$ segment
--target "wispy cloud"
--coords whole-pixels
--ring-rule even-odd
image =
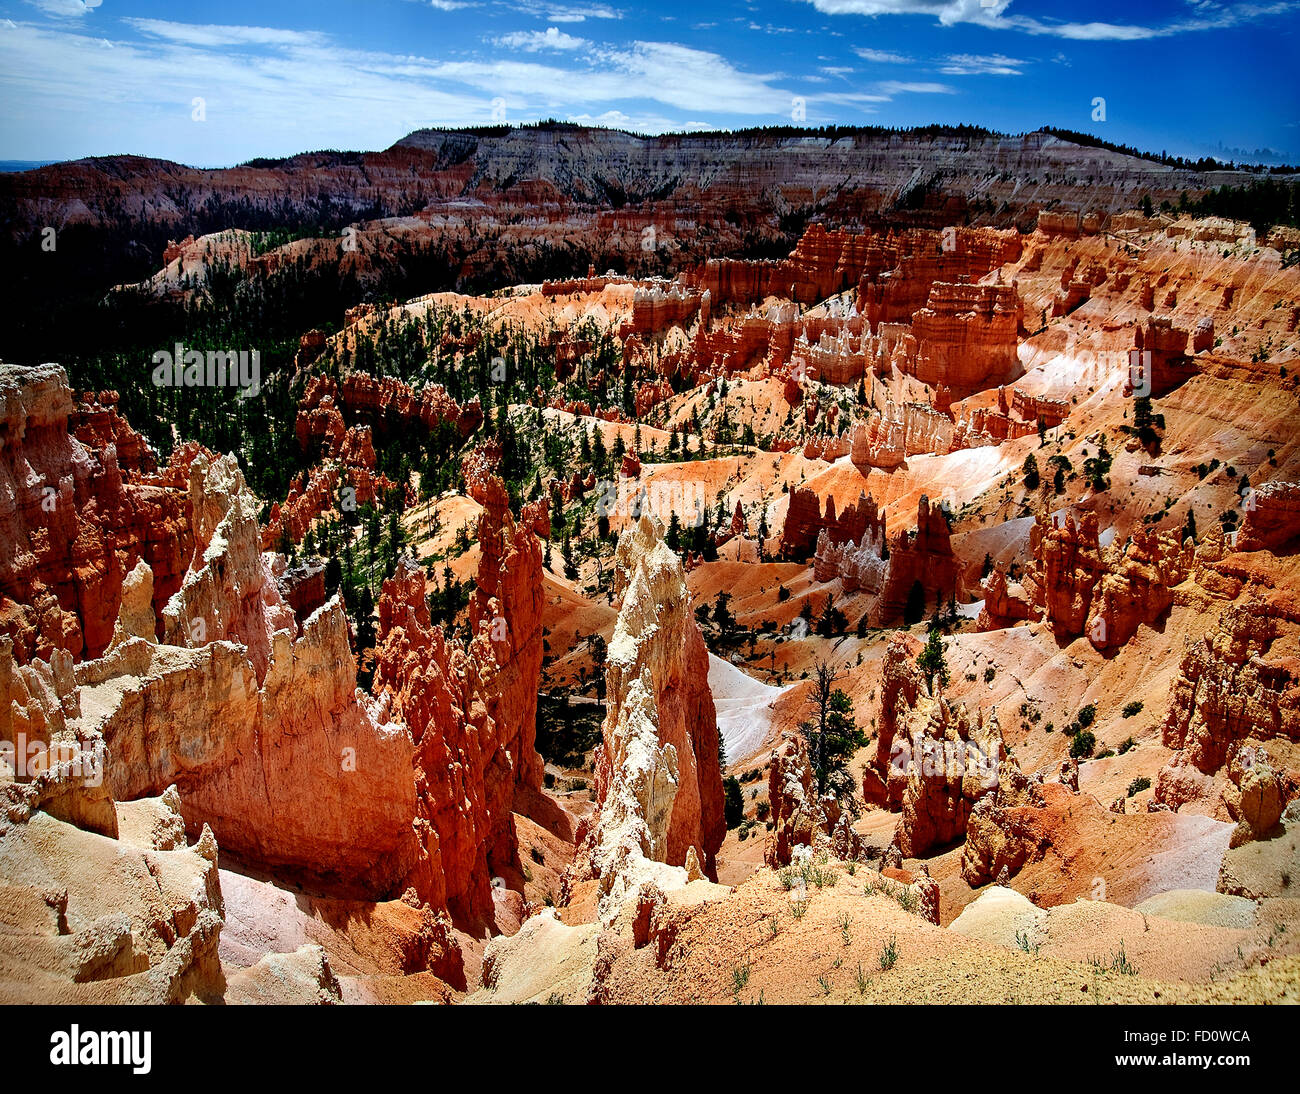
[[[566,120],[575,124],[594,127],[620,129],[640,133],[654,134],[675,131],[706,130],[712,128],[711,124],[701,121],[689,121],[679,122],[661,115],[647,114],[638,114],[630,115],[618,110],[609,110],[598,114],[584,113],[568,115]]]
[[[872,63],[885,64],[904,64],[911,63],[911,57],[895,52],[861,47],[855,47],[854,52],[860,57]]]
[[[956,94],[956,89],[946,84],[931,82],[883,81],[875,85],[880,92],[891,97],[900,94]]]
[[[102,0],[27,0],[30,4],[49,15],[68,18],[75,18],[85,16],[95,9],[101,6]]]
[[[542,0],[523,0],[516,7],[523,14],[545,19],[551,22],[567,23],[582,22],[588,19],[619,19],[623,16],[620,11],[605,4],[561,4],[547,3]]]
[[[738,69],[719,54],[672,43],[636,42],[630,49],[609,51],[604,58],[627,83],[628,91],[635,96],[651,95],[659,101],[692,112],[740,113],[750,115],[768,113],[788,114],[792,96],[774,85],[777,75],[748,73]]]
[[[947,56],[939,70],[946,75],[1021,75],[1023,66],[1029,62],[998,54],[988,55],[955,54]]]
[[[148,18],[128,18],[123,20],[144,35],[177,44],[211,49],[241,46],[300,47],[319,47],[329,41],[328,36],[320,32],[287,30],[278,28],[251,26],[201,24],[188,24]]]
[[[1295,0],[1277,0],[1271,3],[1243,3],[1232,5],[1204,2],[1191,2],[1192,15],[1153,25],[1094,22],[1071,22],[1009,13],[1012,0],[806,0],[819,11],[827,15],[890,16],[929,16],[944,26],[972,24],[996,30],[1012,30],[1034,35],[1046,35],[1081,41],[1133,41],[1230,28],[1255,22],[1268,17],[1296,11],[1300,6]]]
[[[669,42],[636,41],[620,46],[599,46],[554,27],[508,34],[504,40],[522,52],[438,57],[365,50],[325,32],[254,26],[228,26],[136,18],[122,22],[134,34],[109,40],[66,27],[24,23],[0,24],[0,93],[14,108],[0,114],[0,143],[17,155],[24,147],[45,146],[45,156],[134,152],[160,154],[208,165],[314,147],[378,148],[420,127],[483,124],[499,117],[503,105],[508,123],[548,116],[602,117],[613,111],[630,120],[619,124],[663,130],[681,128],[688,118],[709,126],[728,124],[723,119],[783,120],[790,117],[795,96],[782,73],[750,71],[717,52]],[[194,121],[192,102],[202,98],[204,121]],[[809,116],[816,119],[818,96],[806,95]],[[49,151],[46,133],[58,132],[60,148]]]

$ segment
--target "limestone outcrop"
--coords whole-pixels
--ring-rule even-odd
[[[111,650],[75,667],[75,693],[62,700],[70,731],[85,740],[102,739],[107,749],[106,786],[117,801],[159,794],[174,784],[180,792],[186,826],[193,835],[209,824],[228,851],[245,862],[349,892],[390,896],[416,874],[421,855],[412,826],[415,797],[410,736],[403,727],[379,722],[356,690],[347,619],[337,598],[311,615],[300,629],[280,594],[267,556],[260,553],[255,503],[232,459],[199,454],[192,461],[189,500],[196,544],[193,561],[181,587],[163,609],[162,641],[155,639],[147,593],[151,576],[138,565],[127,578]]]
[[[916,588],[920,587],[925,605],[935,605],[957,594],[957,564],[952,551],[948,519],[943,510],[922,494],[918,502],[916,529],[896,532],[889,544],[888,576],[876,606],[876,619],[881,622],[894,620],[902,616]]]
[[[837,859],[851,861],[858,859],[862,852],[861,839],[852,827],[852,816],[830,795],[819,795],[809,760],[806,742],[801,733],[786,731],[771,755],[769,774],[769,796],[772,826],[765,840],[764,859],[767,866],[774,868],[789,865],[800,847],[827,851]]]
[[[0,365],[0,631],[13,639],[13,654],[21,663],[36,657],[48,661],[56,648],[78,656],[98,657],[110,643],[125,576],[143,558],[155,576],[154,607],[157,612],[177,589],[187,565],[191,543],[186,496],[153,472],[157,465],[142,438],[117,417],[110,392],[103,395],[109,404],[75,402],[64,370],[55,364],[28,368]]]
[[[1026,580],[1033,591],[1034,603],[1057,635],[1063,639],[1086,634],[1095,649],[1108,650],[1124,647],[1141,624],[1153,624],[1174,604],[1174,588],[1188,577],[1195,563],[1194,549],[1175,535],[1140,528],[1124,543],[1101,547],[1096,515],[1088,512],[1077,525],[1073,516],[1067,514],[1047,527],[1035,523],[1029,536],[1035,564]]]
[[[882,671],[881,710],[876,752],[864,774],[864,798],[869,802],[902,812],[893,842],[903,856],[913,857],[962,837],[976,804],[996,791],[1004,775],[1014,768],[1006,752],[995,715],[987,721],[943,696],[941,688],[926,680],[914,661],[920,645],[900,634],[891,641]]]
[[[1276,770],[1265,748],[1246,745],[1233,755],[1229,768],[1230,785],[1224,796],[1229,813],[1239,824],[1230,841],[1233,847],[1270,835],[1278,823],[1289,800],[1298,791],[1294,778],[1287,778],[1287,772]]]
[[[1211,775],[1230,761],[1241,744],[1251,738],[1262,742],[1277,737],[1300,741],[1300,697],[1293,656],[1284,651],[1293,646],[1300,617],[1285,601],[1256,599],[1224,608],[1217,624],[1204,638],[1186,645],[1178,675],[1171,688],[1169,706],[1162,729],[1164,746],[1183,750],[1198,770]]]
[[[217,846],[208,830],[194,847],[134,846],[38,812],[19,824],[0,821],[0,954],[0,1002],[7,1004],[175,1004],[189,1001],[220,1002],[226,987],[217,947],[224,911],[217,867]]]
[[[538,680],[543,656],[542,619],[544,605],[542,549],[532,529],[543,521],[547,503],[544,499],[523,505],[517,524],[512,516],[504,483],[493,472],[500,454],[492,447],[481,447],[465,460],[463,470],[468,494],[485,508],[477,530],[481,556],[469,605],[470,628],[477,635],[486,633],[492,652],[491,686],[486,699],[488,714],[506,736],[502,744],[518,766],[509,790],[536,800],[542,784],[542,762],[535,749]]]
[[[414,746],[415,780],[413,808],[431,866],[430,904],[448,907],[456,918],[471,920],[490,918],[492,907],[491,877],[515,865],[517,856],[509,811],[518,774],[508,735],[513,727],[498,724],[487,711],[494,661],[491,639],[482,630],[473,637],[469,650],[448,643],[442,630],[430,622],[424,574],[418,566],[405,559],[383,586],[379,607],[379,644],[373,688],[390,713],[409,727]]]
[[[1300,484],[1275,480],[1265,483],[1250,491],[1243,505],[1245,517],[1235,543],[1236,549],[1244,551],[1269,550],[1276,554],[1283,554],[1295,549],[1300,538]]]
[[[1050,832],[1081,796],[1063,784],[1048,784],[1025,776],[1015,769],[1007,771],[1007,776],[994,792],[977,803],[969,815],[961,864],[962,877],[973,887],[994,882],[1002,884],[1015,877],[1028,862],[1042,855],[1044,847],[1051,843]],[[1094,810],[1101,809],[1094,799],[1087,798]]]
[[[925,307],[912,315],[912,326],[918,345],[915,373],[918,380],[933,386],[941,383],[952,391],[972,392],[1015,379],[1022,372],[1017,355],[1017,333],[1024,313],[1015,285],[937,283],[933,284]]]
[[[797,487],[790,492],[780,542],[781,558],[803,560],[815,552],[823,531],[831,545],[862,544],[866,539],[881,540],[885,533],[885,521],[873,499],[863,494],[839,514],[833,497],[827,498],[824,509],[816,493],[810,489]]]
[[[845,594],[875,594],[868,610],[873,621],[884,623],[898,619],[913,599],[932,606],[957,592],[957,565],[951,549],[948,522],[942,510],[922,495],[918,504],[917,529],[897,532],[887,543],[884,518],[870,498],[860,499],[857,507],[845,511],[843,521],[823,525],[818,532],[813,563],[814,578],[820,582],[839,581]],[[802,513],[801,498],[792,495],[791,510]],[[834,521],[834,499],[827,500],[828,520]]]
[[[180,587],[162,610],[163,641],[171,645],[197,648],[211,642],[226,640],[243,644],[260,682],[267,674],[275,632],[296,630],[292,612],[279,593],[269,556],[262,555],[257,499],[247,489],[235,459],[198,454],[191,466],[189,496],[194,538],[194,557]]]
[[[653,882],[666,889],[685,884],[687,860],[693,855],[710,878],[716,877],[716,854],[725,836],[716,716],[708,681],[708,654],[694,618],[681,561],[663,542],[661,525],[646,514],[620,536],[615,559],[614,594],[623,600],[607,654],[607,712],[597,756],[593,813],[579,825],[580,847],[573,874],[599,878],[602,916],[615,916],[644,883]]]
[[[983,606],[977,619],[977,625],[980,630],[1002,629],[1013,625],[1017,622],[1033,618],[1036,611],[1023,587],[1018,582],[1008,582],[1005,573],[995,568],[982,580],[980,588],[983,599]]]
[[[328,376],[315,376],[308,384],[299,408],[295,429],[300,443],[306,449],[312,440],[325,441],[329,454],[339,454],[345,439],[345,418],[380,429],[406,428],[417,424],[432,431],[444,423],[453,426],[462,437],[468,437],[483,422],[482,410],[477,398],[463,405],[459,404],[439,385],[427,384],[417,390],[394,377],[374,377],[363,371],[346,373],[338,383]]]

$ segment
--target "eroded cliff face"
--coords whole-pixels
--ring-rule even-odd
[[[118,610],[122,581],[139,560],[147,561],[155,576],[154,607],[159,610],[180,585],[191,547],[187,498],[163,477],[153,473],[156,464],[142,439],[117,416],[110,392],[78,403],[69,387],[65,371],[55,364],[26,368],[0,365],[0,629],[12,638],[14,658],[23,663],[37,656],[48,661],[57,648],[78,656],[98,657],[109,644]]]
[[[257,504],[234,460],[188,445],[180,447],[159,488],[180,513],[192,545],[182,579],[157,616],[158,580],[142,557],[116,582],[116,618],[106,629],[103,655],[80,660],[56,645],[46,658],[18,659],[7,637],[0,653],[0,740],[12,744],[22,735],[79,751],[100,749],[104,773],[101,790],[69,793],[60,769],[20,785],[22,806],[109,836],[117,834],[113,804],[173,792],[178,816],[193,837],[210,827],[230,860],[342,896],[388,900],[403,895],[479,924],[493,922],[492,876],[518,866],[512,819],[515,804],[543,805],[541,762],[534,747],[536,699],[541,658],[542,565],[531,512],[516,526],[489,458],[476,459],[465,474],[485,513],[480,525],[482,560],[469,612],[473,634],[467,647],[454,646],[430,623],[422,570],[406,562],[383,588],[374,699],[358,691],[347,618],[337,596],[297,617],[282,593],[284,560],[262,549]],[[47,424],[26,437],[41,459],[54,449],[93,479],[94,465],[66,429],[67,391],[60,370],[15,370],[10,406],[20,425],[36,417]],[[25,460],[23,435],[10,433],[11,467]],[[97,428],[123,430],[104,416]],[[97,529],[112,544],[113,524]]]
[[[769,780],[769,801],[771,805],[771,827],[764,845],[764,863],[773,868],[787,865],[799,855],[822,849],[842,861],[855,861],[862,855],[862,840],[852,827],[854,817],[831,795],[819,795],[809,758],[807,743],[800,732],[785,732],[770,757]]]
[[[1300,686],[1296,671],[1297,635],[1300,631],[1300,613],[1285,599],[1270,597],[1224,607],[1216,626],[1202,639],[1188,644],[1173,688],[1162,732],[1165,747],[1185,750],[1188,759],[1201,772],[1211,774],[1223,767],[1249,737],[1264,741],[1278,737],[1300,742]]]
[[[916,529],[899,531],[887,540],[885,520],[872,498],[862,497],[836,521],[833,498],[827,501],[827,517],[817,522],[816,500],[808,507],[804,500],[811,492],[798,489],[791,495],[790,512],[797,519],[796,529],[817,528],[813,573],[818,582],[838,581],[846,594],[864,593],[872,595],[867,611],[871,621],[884,624],[899,620],[911,600],[932,608],[958,593],[957,563],[953,554],[947,516],[923,494],[918,501]],[[789,514],[782,547],[803,537],[807,531],[791,534]]]
[[[1244,551],[1267,550],[1280,554],[1300,546],[1300,483],[1273,480],[1249,492],[1244,503],[1245,517],[1235,543],[1236,549]]]
[[[507,735],[504,745],[517,764],[516,776],[502,792],[508,805],[509,795],[517,791],[523,799],[539,799],[542,782],[542,762],[535,749],[538,682],[543,654],[542,623],[544,603],[542,549],[532,529],[542,521],[546,505],[544,500],[524,505],[517,524],[510,510],[505,484],[493,472],[500,455],[494,446],[485,446],[467,458],[463,467],[467,491],[484,509],[478,531],[481,556],[469,605],[470,627],[476,635],[485,635],[491,647],[492,683],[487,696],[488,713]]]
[[[0,918],[8,944],[0,949],[0,1002],[8,1004],[176,1004],[188,1001],[219,1002],[227,990],[217,946],[225,912],[217,867],[217,846],[209,829],[192,848],[167,838],[118,839],[76,826],[40,810],[16,822],[0,819]],[[180,826],[173,789],[168,796],[130,804],[131,814],[151,813],[159,837],[170,822]],[[0,799],[6,787],[0,779]]]
[[[85,720],[105,739],[109,750],[108,784],[118,799],[128,800],[178,786],[190,831],[209,823],[230,854],[251,864],[347,892],[376,897],[398,895],[408,882],[423,893],[432,885],[412,823],[415,813],[412,740],[405,727],[382,720],[357,690],[346,616],[337,597],[310,615],[299,630],[291,608],[282,600],[268,555],[261,554],[255,502],[232,458],[199,455],[192,464],[190,493],[196,540],[195,559],[181,587],[164,608],[163,639],[129,636],[104,656],[76,668]],[[138,620],[123,619],[123,634],[143,629]]]
[[[1026,580],[1033,591],[1033,601],[1059,638],[1072,638],[1085,634],[1096,650],[1114,650],[1126,645],[1141,624],[1153,624],[1166,614],[1175,601],[1174,588],[1189,576],[1195,563],[1195,552],[1190,542],[1181,542],[1177,534],[1137,529],[1125,544],[1100,545],[1097,516],[1089,512],[1077,523],[1068,513],[1046,527],[1034,526],[1029,537],[1035,565]]]
[[[489,689],[495,665],[490,640],[481,632],[473,638],[469,651],[448,644],[441,628],[431,625],[423,571],[406,559],[384,584],[380,601],[380,638],[373,688],[391,714],[409,726],[414,746],[416,808],[423,845],[430,861],[430,904],[449,907],[457,918],[479,921],[492,918],[491,876],[516,860],[509,791],[518,776],[507,738],[510,727],[498,724],[487,712]]]
[[[537,691],[541,664],[542,569],[540,548],[529,527],[511,517],[504,484],[491,473],[491,453],[477,453],[465,466],[471,493],[485,508],[479,527],[481,559],[470,604],[471,639],[465,648],[448,643],[441,628],[431,625],[423,570],[406,560],[384,585],[379,605],[379,642],[373,691],[410,730],[414,742],[418,827],[432,867],[434,905],[448,905],[459,919],[492,920],[492,876],[519,869],[512,810],[542,811],[542,762],[535,749]]]
[[[615,559],[614,593],[623,600],[607,656],[607,711],[595,775],[595,811],[579,826],[580,847],[573,878],[598,877],[602,916],[614,918],[644,883],[657,883],[661,889],[685,884],[688,864],[715,878],[716,854],[725,835],[716,715],[708,681],[708,654],[692,613],[681,560],[663,543],[661,525],[647,514],[620,536]]]
[[[883,805],[902,814],[893,842],[903,856],[914,857],[963,837],[975,805],[996,790],[1005,772],[1015,767],[1006,752],[995,714],[988,719],[946,698],[936,680],[927,680],[915,664],[920,644],[903,634],[891,640],[882,670],[880,723],[875,755],[863,772],[863,797],[868,803]]]

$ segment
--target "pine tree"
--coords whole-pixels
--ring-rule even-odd
[[[726,826],[729,830],[736,827],[744,820],[744,804],[743,791],[739,782],[734,776],[729,776],[723,781],[724,789],[724,815]]]
[[[949,680],[949,672],[944,654],[941,634],[937,628],[931,628],[926,646],[918,657],[917,666],[925,674],[929,687],[933,690],[935,678],[939,680],[942,686],[946,686]]]
[[[681,543],[681,525],[676,510],[672,510],[665,536],[665,541],[668,547],[676,552],[680,551]]]
[[[844,691],[833,687],[838,677],[828,664],[821,662],[816,667],[813,690],[809,700],[812,705],[812,717],[800,723],[799,729],[808,745],[809,759],[819,794],[829,793],[851,803],[854,783],[848,766],[854,752],[867,744],[865,734],[857,727],[851,701]]]
[[[1032,452],[1027,455],[1023,464],[1024,485],[1028,490],[1033,491],[1038,489],[1040,481],[1039,471],[1037,461]]]

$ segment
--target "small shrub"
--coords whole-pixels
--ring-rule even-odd
[[[1090,730],[1080,729],[1073,737],[1070,748],[1070,756],[1077,760],[1092,757],[1095,747],[1095,736]]]
[[[1134,716],[1142,711],[1144,704],[1140,701],[1133,701],[1124,706],[1121,713],[1124,718],[1129,718]]]
[[[1132,798],[1138,793],[1150,788],[1151,784],[1150,778],[1143,776],[1138,776],[1133,779],[1128,786],[1127,791],[1127,797]]]

